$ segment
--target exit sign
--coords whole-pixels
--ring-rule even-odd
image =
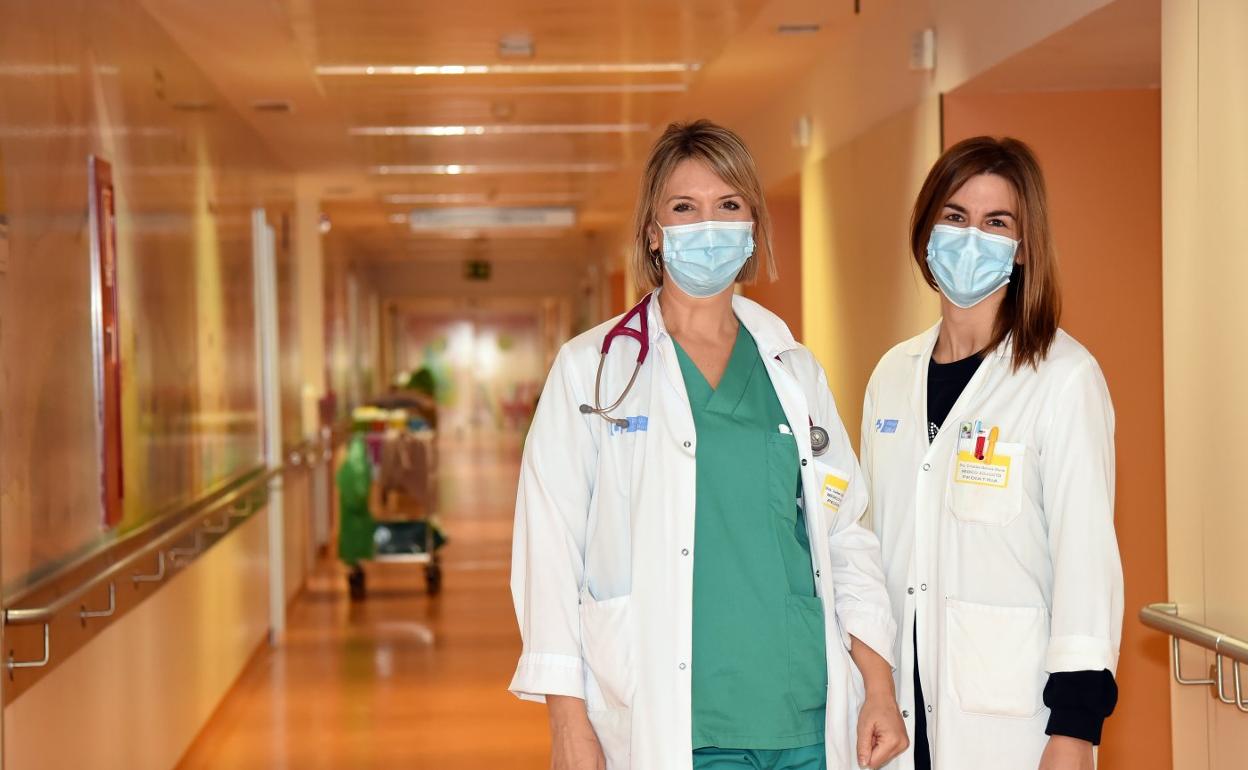
[[[467,280],[482,281],[489,280],[491,273],[491,263],[486,260],[469,260],[464,263],[464,276]]]

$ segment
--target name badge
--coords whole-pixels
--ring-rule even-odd
[[[848,481],[832,474],[826,474],[823,484],[823,505],[830,510],[834,512],[838,511],[842,504],[848,487]]]
[[[958,459],[954,479],[956,483],[971,484],[999,488],[1005,488],[1009,485],[1010,465],[1011,457],[1004,455],[996,455],[981,461],[968,451],[961,451],[958,455]]]

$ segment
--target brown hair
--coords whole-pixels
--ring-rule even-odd
[[[1015,264],[1005,297],[999,309],[990,348],[995,348],[1008,339],[1012,346],[1012,359],[1015,371],[1026,364],[1036,367],[1046,356],[1056,336],[1061,312],[1061,301],[1055,252],[1049,224],[1043,175],[1034,154],[1026,144],[1016,139],[980,136],[964,140],[946,150],[931,169],[916,200],[911,221],[911,248],[913,256],[928,286],[939,289],[926,260],[927,247],[932,229],[939,219],[945,204],[971,178],[981,174],[995,174],[1011,184],[1017,197],[1021,263]]]
[[[740,195],[751,210],[754,221],[755,252],[745,264],[735,280],[751,282],[756,278],[760,261],[764,264],[769,280],[775,281],[778,276],[772,251],[770,219],[753,157],[740,137],[730,130],[704,119],[689,123],[671,123],[653,146],[642,177],[633,225],[634,237],[629,261],[635,281],[641,291],[648,291],[663,284],[663,272],[658,263],[658,254],[650,251],[648,228],[655,224],[667,182],[678,165],[684,160],[695,160],[704,164]]]

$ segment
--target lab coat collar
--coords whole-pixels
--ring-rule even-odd
[[[773,313],[752,300],[740,295],[733,295],[732,306],[734,313],[754,339],[761,356],[769,359],[800,347],[785,322]],[[653,292],[648,311],[651,343],[656,344],[668,335],[662,316],[659,300],[662,287]]]
[[[924,332],[912,338],[905,343],[905,352],[912,357],[930,358],[938,338],[942,323],[939,319],[934,325]],[[1007,336],[1005,340],[987,355],[996,358],[1003,358],[1012,356],[1012,336]]]

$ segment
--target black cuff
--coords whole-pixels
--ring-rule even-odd
[[[1107,670],[1096,671],[1058,672],[1050,675],[1044,691],[1044,702],[1052,711],[1045,731],[1049,736],[1060,735],[1087,741],[1095,745],[1100,744],[1104,721],[1113,711],[1117,703],[1118,691],[1113,675]]]
[[[1070,737],[1090,742],[1094,745],[1099,745],[1101,740],[1104,718],[1094,714],[1076,709],[1053,709],[1046,728],[1046,734],[1050,736],[1058,735]]]

